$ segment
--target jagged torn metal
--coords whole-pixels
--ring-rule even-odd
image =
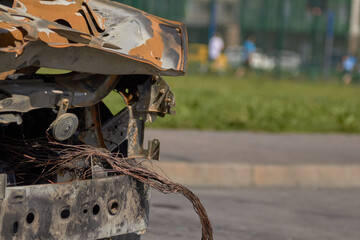
[[[184,74],[186,70],[187,54],[187,36],[185,26],[180,23],[162,19],[126,5],[105,0],[14,0],[11,8],[0,4],[0,74],[4,75],[13,73],[17,70],[29,67],[43,67],[61,69],[77,72],[112,75],[144,74],[149,75],[168,75],[175,76]]]

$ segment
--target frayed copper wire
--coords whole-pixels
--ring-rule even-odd
[[[19,160],[15,166],[16,170],[28,164],[32,164],[38,167],[43,167],[41,175],[37,177],[36,182],[40,179],[44,179],[48,182],[53,183],[49,178],[59,172],[70,168],[74,170],[82,172],[78,180],[85,179],[90,176],[89,169],[91,165],[91,159],[96,159],[102,163],[106,163],[112,168],[105,171],[130,176],[143,183],[148,185],[157,190],[165,194],[181,194],[191,202],[195,211],[199,217],[202,227],[202,240],[213,240],[213,236],[212,227],[206,211],[198,197],[194,193],[184,186],[180,184],[172,182],[168,177],[164,177],[155,171],[150,169],[143,164],[145,161],[136,162],[131,159],[124,158],[118,153],[112,153],[105,149],[92,147],[87,145],[72,145],[59,143],[49,139],[49,141],[38,141],[34,144],[21,142],[0,143],[1,148],[10,149],[12,161]],[[80,161],[85,163],[85,167],[75,164]]]

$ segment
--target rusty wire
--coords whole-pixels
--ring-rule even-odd
[[[50,182],[49,177],[53,176],[61,171],[69,168],[79,173],[79,180],[89,178],[89,169],[91,165],[91,160],[96,159],[108,164],[111,168],[109,172],[130,176],[143,183],[148,185],[157,190],[165,194],[180,194],[187,198],[192,204],[195,211],[199,217],[202,227],[202,240],[213,240],[213,236],[212,227],[206,211],[199,198],[190,190],[181,184],[175,183],[168,178],[161,175],[155,171],[148,168],[142,162],[134,161],[125,158],[121,155],[117,153],[112,153],[105,149],[92,147],[87,145],[69,145],[51,141],[45,141],[32,143],[20,142],[7,142],[0,142],[0,149],[5,149],[9,154],[9,161],[16,170],[22,169],[25,175],[24,170],[29,167],[43,168],[40,174],[33,183],[37,183],[40,179],[44,179]],[[78,164],[80,161],[84,165]]]

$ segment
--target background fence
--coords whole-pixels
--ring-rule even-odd
[[[266,52],[288,50],[299,54],[301,61],[301,71],[306,73],[313,77],[323,74],[336,72],[337,67],[341,62],[341,58],[348,52],[348,45],[351,4],[351,0],[331,0],[325,1],[320,13],[312,8],[310,1],[306,0],[297,0],[293,1],[285,0],[243,0],[240,5],[241,12],[239,17],[241,26],[242,37],[252,34],[256,36],[257,42],[257,46],[261,48]]]
[[[114,0],[114,1],[126,4],[145,11],[160,17],[172,20],[184,20],[185,12],[186,0]]]
[[[256,37],[257,48],[265,55],[273,56],[285,53],[298,57],[301,61],[299,71],[315,78],[320,75],[327,75],[336,73],[342,58],[348,51],[349,31],[352,0],[215,0],[116,0],[119,2],[127,4],[164,18],[185,22],[188,28],[189,42],[207,44],[211,5],[216,2],[218,8],[217,15],[217,30],[222,33],[227,43],[229,43],[228,38],[238,39],[237,44],[241,45],[247,36],[252,35]],[[313,6],[320,6],[321,12],[314,10]],[[277,69],[277,73],[281,73],[281,69]],[[234,27],[239,31],[233,31]]]

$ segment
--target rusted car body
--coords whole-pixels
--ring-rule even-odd
[[[187,52],[187,38],[185,26],[181,23],[165,20],[128,6],[105,0],[6,0],[0,2],[0,140],[12,139],[29,141],[46,137],[48,132],[55,140],[71,144],[85,144],[103,148],[119,153],[128,159],[158,159],[160,145],[158,140],[149,141],[147,149],[143,148],[145,123],[173,112],[174,96],[167,84],[160,76],[181,76],[186,72]],[[127,176],[108,174],[104,165],[93,160],[91,180],[75,181],[76,173],[70,168],[50,180],[55,184],[34,183],[32,177],[18,182],[17,171],[13,170],[3,153],[0,165],[0,239],[102,239],[116,236],[120,239],[138,239],[146,230],[149,214],[149,188]],[[126,104],[125,108],[114,116],[101,101],[112,91],[121,95]],[[68,70],[67,74],[38,74],[39,68],[46,68]]]

